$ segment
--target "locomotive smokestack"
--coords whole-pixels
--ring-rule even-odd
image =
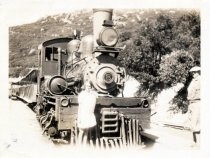
[[[102,30],[103,26],[102,26],[104,22],[104,20],[112,20],[112,17],[113,9],[93,9],[93,26],[94,42],[94,48],[98,46],[97,42],[96,42],[99,37],[100,31]]]

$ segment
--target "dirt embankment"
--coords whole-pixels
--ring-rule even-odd
[[[184,128],[189,129],[190,125],[190,116],[188,112],[184,114],[183,115],[182,110],[177,111],[171,110],[174,109],[178,109],[174,107],[178,106],[172,103],[173,98],[177,95],[178,92],[184,85],[180,83],[178,83],[178,84],[170,88],[164,90],[160,93],[159,93],[157,97],[151,106],[152,108],[152,115],[151,120],[153,123],[160,124],[168,124],[178,126],[180,126]]]

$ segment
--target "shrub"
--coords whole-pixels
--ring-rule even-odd
[[[168,55],[163,56],[160,64],[160,68],[158,72],[159,74],[160,82],[162,82],[165,86],[165,88],[170,87],[177,84],[178,83],[183,83],[185,84],[189,75],[189,70],[193,65],[194,61],[191,54],[190,54],[186,51],[181,50],[179,51],[175,51]]]

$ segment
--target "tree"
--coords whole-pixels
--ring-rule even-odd
[[[166,86],[164,86],[165,88],[173,86],[177,84],[177,83],[181,83],[185,84],[189,75],[189,73],[188,73],[190,69],[193,65],[194,61],[192,56],[189,52],[182,50],[178,51],[175,51],[168,55],[163,56],[162,60],[160,64],[160,68],[158,72],[159,74],[160,82],[161,82]]]
[[[150,92],[157,92],[166,87],[169,87],[179,82],[186,82],[188,74],[189,68],[193,65],[199,65],[200,61],[200,19],[199,12],[189,11],[176,11],[177,14],[169,14],[168,9],[166,11],[155,14],[151,12],[152,15],[151,18],[146,18],[136,22],[135,25],[129,23],[121,30],[122,34],[120,37],[120,46],[125,45],[127,46],[123,53],[120,56],[121,61],[128,70],[130,74],[137,78],[142,84],[141,90],[144,89],[149,89]]]

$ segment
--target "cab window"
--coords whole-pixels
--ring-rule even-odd
[[[58,61],[58,49],[55,47],[46,47],[45,52],[45,61]]]

